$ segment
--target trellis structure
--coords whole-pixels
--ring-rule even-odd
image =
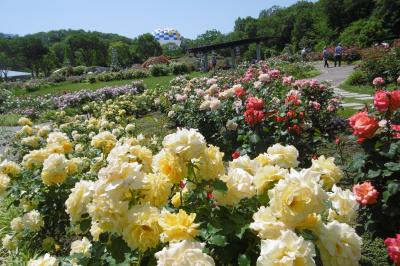
[[[250,38],[233,41],[223,43],[208,45],[201,46],[187,49],[187,51],[196,55],[200,54],[202,65],[204,71],[208,71],[208,53],[216,50],[225,49],[229,48],[231,52],[231,63],[232,67],[235,67],[235,49],[238,49],[238,47],[249,44],[256,43],[256,57],[257,61],[261,60],[261,43],[267,41],[271,39],[275,39],[278,37],[253,37],[255,38]]]

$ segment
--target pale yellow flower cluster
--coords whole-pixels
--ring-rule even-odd
[[[47,252],[44,256],[40,257],[37,259],[32,259],[29,261],[27,266],[58,266],[59,264],[59,263],[56,258],[52,256],[48,253]]]
[[[254,170],[250,163],[244,164],[242,158],[241,169],[245,169],[247,173],[256,172],[253,183],[261,194],[267,192],[269,200],[268,206],[262,206],[253,216],[254,221],[249,227],[256,232],[262,240],[260,256],[257,261],[257,265],[314,265],[315,248],[313,244],[295,233],[304,230],[308,230],[318,239],[316,243],[319,249],[324,265],[357,265],[361,255],[361,239],[347,223],[354,222],[358,205],[352,192],[348,190],[344,191],[335,185],[341,178],[341,171],[334,163],[332,158],[326,158],[321,156],[318,160],[314,160],[311,168],[297,171],[291,167],[297,166],[297,152],[294,148],[275,145],[267,150],[267,154],[261,155],[254,160],[260,164],[258,169]],[[280,167],[291,168],[290,171]],[[325,224],[327,220],[333,221]],[[333,206],[330,210],[328,206]],[[332,192],[328,191],[332,188]]]
[[[71,243],[71,249],[70,253],[71,255],[76,254],[81,254],[86,257],[89,257],[90,259],[91,253],[91,249],[92,245],[89,240],[85,237],[84,236],[81,240],[77,240]]]

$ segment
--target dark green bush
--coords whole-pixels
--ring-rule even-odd
[[[170,67],[173,74],[175,75],[179,75],[189,73],[189,68],[186,64],[182,63],[172,63]]]
[[[170,70],[168,66],[163,64],[154,64],[156,65],[152,65],[150,68],[151,75],[156,77],[159,76],[167,76],[169,74]]]
[[[73,67],[72,70],[72,75],[77,76],[79,76],[85,74],[87,70],[87,67],[85,66],[75,66],[77,67]]]
[[[367,82],[367,80],[365,76],[363,71],[359,69],[357,69],[347,78],[346,83],[350,85],[359,85],[366,84]]]

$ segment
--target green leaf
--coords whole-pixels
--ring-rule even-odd
[[[390,170],[394,172],[400,171],[400,164],[398,163],[392,162],[388,162],[390,163],[386,163],[384,164],[386,168],[387,167]]]
[[[126,243],[122,238],[123,237],[113,237],[110,246],[109,244],[109,249],[113,258],[115,259],[117,263],[119,263],[124,262],[125,258],[125,253],[129,253],[130,252],[130,248],[128,247]]]
[[[380,176],[382,171],[379,169],[375,170],[371,169],[368,171],[368,178],[374,178]]]
[[[239,239],[243,239],[242,238],[247,229],[249,228],[250,224],[246,224],[242,226],[241,226],[239,230],[236,234],[236,235]]]
[[[224,192],[224,193],[228,191],[228,188],[225,182],[222,181],[217,179],[213,183],[213,188],[217,191]]]
[[[86,219],[81,221],[79,226],[80,226],[81,231],[85,232],[89,230],[91,226],[91,219]]]
[[[250,143],[255,144],[256,144],[260,141],[260,137],[255,133],[251,135],[249,139]]]
[[[215,235],[211,237],[209,241],[210,244],[218,246],[223,247],[227,245],[226,237],[222,235]]]
[[[249,266],[251,265],[251,261],[250,260],[247,256],[248,255],[242,254],[238,257],[238,265],[241,266]]]

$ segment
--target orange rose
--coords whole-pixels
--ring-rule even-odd
[[[400,108],[400,90],[395,90],[390,93],[390,104],[389,109],[392,111],[394,111]]]
[[[367,112],[360,112],[353,115],[353,116],[349,118],[349,123],[353,130],[353,134],[357,136],[359,141],[363,141],[365,138],[369,138],[373,137],[376,131],[379,127],[378,122],[375,118],[369,116]]]

